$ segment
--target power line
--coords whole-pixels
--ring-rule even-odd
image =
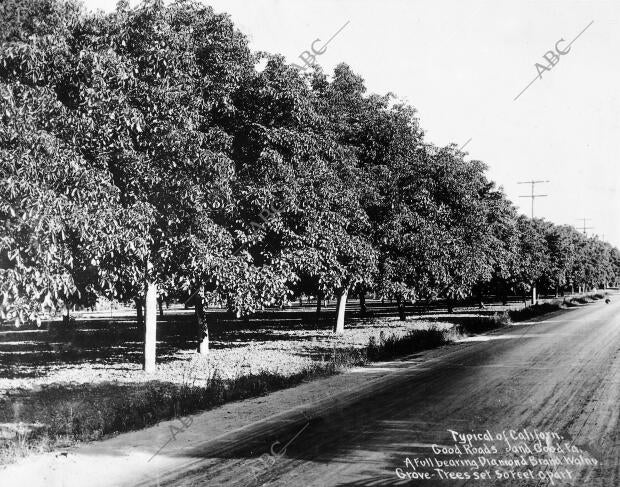
[[[516,183],[518,184],[531,184],[531,195],[522,195],[519,197],[526,198],[531,198],[531,218],[534,219],[534,204],[535,198],[544,197],[549,196],[546,194],[535,194],[535,185],[541,183],[549,183],[549,180],[533,180],[529,181],[524,181]]]
[[[473,138],[469,138],[468,141],[465,142],[459,149],[459,151],[462,151],[465,146],[469,144],[469,143],[472,139]]]

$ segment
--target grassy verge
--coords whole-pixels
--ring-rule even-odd
[[[488,316],[479,316],[465,317],[461,318],[459,323],[456,328],[456,332],[462,334],[477,334],[482,333],[506,326],[512,322],[508,312],[499,312]]]
[[[581,296],[568,299],[565,298],[543,303],[528,306],[521,309],[508,311],[509,318],[516,322],[523,321],[555,311],[577,306],[581,304],[585,304],[605,298],[608,293],[602,293],[592,293]]]
[[[388,360],[397,357],[406,355],[420,351],[435,348],[451,342],[449,330],[440,330],[434,327],[426,329],[415,329],[410,331],[404,336],[391,335],[386,337],[382,331],[378,340],[371,336],[368,346],[364,350],[368,361],[377,361]]]
[[[317,362],[298,373],[286,376],[272,373],[262,373],[240,376],[234,379],[222,380],[216,372],[198,387],[190,381],[181,385],[167,382],[156,381],[127,385],[115,384],[106,386],[104,390],[95,391],[85,388],[68,390],[63,387],[50,387],[37,395],[36,416],[28,417],[29,423],[43,426],[35,428],[19,428],[14,437],[0,441],[0,464],[9,463],[30,454],[71,446],[80,442],[102,439],[118,433],[145,428],[161,421],[216,407],[225,403],[259,396],[298,384],[304,381],[332,375],[338,371],[344,358],[337,356],[335,360]]]
[[[562,309],[566,307],[562,300],[549,302],[532,305],[520,309],[507,311],[511,320],[517,322],[522,321]]]
[[[108,384],[104,390],[96,391],[86,388],[68,390],[62,387],[49,387],[37,394],[35,412],[22,418],[31,425],[36,424],[36,428],[18,427],[15,436],[0,441],[0,464],[10,463],[21,457],[31,454],[71,446],[81,442],[102,439],[118,433],[145,428],[161,421],[205,410],[233,401],[247,399],[263,395],[307,381],[336,374],[353,366],[364,365],[371,361],[382,360],[442,345],[449,342],[448,332],[433,328],[426,330],[414,330],[404,336],[393,335],[386,338],[382,332],[379,339],[371,339],[366,347],[359,348],[337,349],[300,372],[290,375],[274,373],[259,373],[223,380],[216,371],[202,385],[196,385],[191,379],[182,385],[155,381],[132,385]],[[13,407],[9,401],[5,401],[5,408]]]

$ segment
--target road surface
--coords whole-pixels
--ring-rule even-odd
[[[203,423],[198,416],[188,431],[193,438],[175,442],[152,458],[162,441],[165,427],[123,435],[87,448],[64,463],[32,465],[29,485],[79,485],[90,474],[89,485],[142,486],[370,486],[405,485],[440,486],[533,485],[620,486],[620,297],[614,297],[611,304],[599,302],[553,314],[539,322],[516,325],[472,340],[374,367],[369,367],[267,396],[253,403],[261,422],[245,418],[248,401],[203,414]],[[226,414],[233,414],[240,427],[214,437],[217,425],[225,423]],[[299,392],[314,388],[316,400]],[[120,451],[122,445],[133,448],[132,456]],[[0,475],[0,485],[9,485],[7,476]],[[11,475],[26,475],[16,466]]]
[[[420,365],[408,365],[398,374],[377,385],[374,392],[327,413],[307,411],[309,420],[282,428],[271,456],[271,444],[259,435],[245,441],[244,447],[232,451],[194,452],[198,459],[187,472],[170,472],[159,485],[240,485],[301,486],[462,485],[620,485],[620,299],[610,304],[597,303],[556,315],[540,323],[515,326],[507,332],[489,335],[488,339]],[[451,447],[456,443],[449,431],[495,435],[505,432],[509,439],[544,431],[560,452],[537,452],[538,444],[547,445],[547,437],[542,442],[530,441],[527,446],[533,454],[524,454],[528,467],[491,469],[488,460],[512,457],[505,454],[469,454],[460,448],[462,454],[442,455],[433,453],[433,444]],[[479,468],[448,468],[436,470],[438,460],[454,460],[475,458]],[[432,468],[412,468],[415,459],[431,459]],[[481,477],[487,469],[492,480],[473,479],[476,469]],[[493,442],[473,441],[469,451],[486,443],[489,448]],[[580,454],[591,464],[573,466]],[[411,479],[415,473],[434,475],[429,479]],[[283,456],[277,456],[281,447],[294,438]],[[493,444],[499,449],[508,444],[503,440]],[[544,462],[554,457],[561,463]],[[444,478],[452,473],[455,479]],[[257,460],[261,453],[269,454]]]

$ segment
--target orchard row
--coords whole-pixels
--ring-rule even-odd
[[[440,298],[455,300],[476,293],[529,293],[534,288],[550,291],[615,283],[620,272],[620,254],[607,243],[583,235],[571,227],[518,215],[514,206],[487,176],[483,162],[469,161],[455,145],[437,147],[426,141],[414,109],[391,95],[366,94],[363,79],[342,63],[329,76],[317,67],[306,74],[277,55],[251,52],[246,39],[227,18],[198,3],[147,1],[132,9],[122,0],[113,14],[86,14],[71,0],[15,0],[3,3],[0,19],[0,317],[18,324],[44,317],[72,305],[91,305],[98,297],[146,303],[145,368],[155,368],[155,299],[194,296],[202,350],[206,351],[208,334],[202,304],[221,305],[242,316],[304,296],[337,297],[340,303],[336,331],[342,332],[347,295],[371,293],[396,299],[402,315],[405,301]]]

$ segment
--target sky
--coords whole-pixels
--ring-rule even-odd
[[[239,29],[248,37],[251,49],[283,54],[290,62],[302,64],[299,56],[316,42],[316,49],[338,32],[316,61],[329,73],[342,61],[365,79],[368,92],[392,93],[416,108],[427,141],[439,145],[454,143],[465,148],[469,158],[487,163],[490,178],[497,182],[523,213],[531,214],[531,199],[519,197],[531,193],[531,186],[520,181],[541,180],[550,182],[536,185],[536,193],[549,195],[535,199],[535,216],[581,228],[585,217],[588,234],[596,234],[620,248],[619,142],[620,138],[620,58],[615,50],[620,46],[620,5],[613,1],[391,0],[201,0],[219,12],[228,12]],[[113,10],[116,1],[84,0],[87,9]]]

